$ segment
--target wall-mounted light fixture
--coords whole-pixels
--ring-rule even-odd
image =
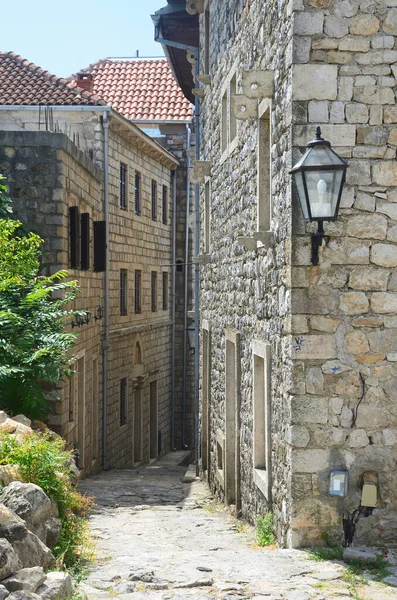
[[[75,313],[74,318],[75,320],[71,322],[72,328],[76,327],[80,327],[84,325],[89,323],[91,316],[91,312],[89,311],[83,311],[85,312],[80,311]]]
[[[337,218],[339,206],[346,175],[347,163],[332,150],[330,143],[321,137],[321,129],[317,126],[316,133],[316,139],[307,144],[308,149],[304,155],[290,171],[295,182],[303,214],[305,221],[318,221],[318,231],[312,234],[312,264],[316,265],[319,261],[318,250],[322,243],[324,232],[323,221],[333,221]]]
[[[186,332],[187,330],[188,341],[190,350],[194,350],[195,348],[195,323],[193,322],[188,326]]]

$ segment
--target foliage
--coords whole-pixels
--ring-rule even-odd
[[[68,274],[65,270],[44,278],[39,276],[42,239],[34,233],[18,235],[22,226],[21,222],[8,218],[2,218],[0,222],[0,406],[12,414],[23,413],[32,418],[43,418],[47,406],[46,389],[53,388],[62,377],[69,374],[68,350],[75,344],[76,335],[64,332],[65,319],[70,313],[63,307],[75,298],[78,292],[77,281],[66,282]],[[6,186],[0,185],[0,217],[10,214],[4,191]]]
[[[26,482],[34,483],[42,488],[49,498],[57,503],[62,524],[61,538],[59,544],[53,548],[54,555],[58,558],[58,563],[75,573],[80,572],[92,553],[87,543],[89,539],[88,522],[85,520],[93,500],[80,494],[71,486],[72,464],[72,453],[64,450],[64,440],[58,437],[53,439],[51,432],[45,433],[32,432],[24,435],[18,440],[13,436],[6,434],[0,435],[0,464],[13,464],[18,465]]]
[[[274,519],[273,514],[270,512],[263,517],[259,517],[257,520],[257,525],[255,530],[257,542],[259,546],[263,546],[274,545],[276,541],[273,532],[273,527]]]
[[[0,219],[7,219],[12,213],[11,199],[9,197],[7,187],[1,182],[5,180],[4,176],[0,175]]]
[[[309,558],[316,561],[333,560],[343,560],[343,547],[339,544],[332,540],[332,539],[328,533],[323,533],[323,539],[325,543],[325,546],[317,546],[312,548],[309,552]]]

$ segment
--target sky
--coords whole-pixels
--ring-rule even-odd
[[[70,0],[66,2],[50,0],[14,0],[2,3],[1,16],[0,51],[12,51],[54,74],[61,77],[67,77],[101,58],[135,56],[137,49],[141,57],[163,56],[161,45],[154,41],[154,28],[150,15],[167,4],[167,0],[119,0],[111,2],[107,0]]]

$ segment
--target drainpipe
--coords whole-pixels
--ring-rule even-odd
[[[189,154],[191,143],[191,128],[186,123],[187,145],[187,161],[186,190],[186,214],[185,245],[185,263],[184,298],[184,327],[183,350],[183,385],[182,428],[182,441],[183,447],[185,450],[188,446],[186,438],[186,414],[187,392],[187,336],[188,320],[187,316],[188,306],[188,288],[189,266],[189,226],[188,224],[190,212],[190,192],[189,169],[191,165],[191,160]]]
[[[104,136],[103,148],[104,156],[104,206],[105,228],[105,250],[106,256],[105,260],[104,293],[104,335],[102,341],[103,375],[103,403],[102,436],[102,467],[104,471],[108,470],[107,441],[108,411],[108,392],[107,388],[108,374],[108,350],[110,346],[109,331],[109,317],[110,313],[109,300],[110,255],[109,246],[109,121],[109,112],[104,110],[102,123]]]
[[[176,170],[172,170],[172,261],[172,289],[171,293],[172,305],[171,311],[172,311],[171,319],[172,323],[171,342],[171,449],[172,451],[176,450],[175,445],[175,335],[176,291],[176,208]]]

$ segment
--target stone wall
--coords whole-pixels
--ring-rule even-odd
[[[342,509],[353,510],[359,506],[363,471],[374,470],[379,474],[380,505],[371,518],[360,521],[356,536],[358,542],[383,545],[397,542],[395,518],[397,482],[394,461],[397,439],[397,424],[395,407],[396,314],[397,303],[395,279],[397,214],[396,112],[395,97],[397,10],[392,2],[316,1],[293,3],[294,46],[293,89],[295,124],[293,128],[294,160],[300,155],[306,142],[313,137],[314,125],[321,125],[324,136],[348,163],[347,182],[338,221],[326,226],[326,237],[318,267],[310,266],[309,239],[298,211],[294,220],[292,314],[292,357],[295,363],[295,379],[290,440],[294,449],[292,491],[295,501],[292,525],[293,544],[307,544],[328,526],[339,536]],[[344,501],[328,496],[329,473],[331,468],[349,470],[349,494]]]

